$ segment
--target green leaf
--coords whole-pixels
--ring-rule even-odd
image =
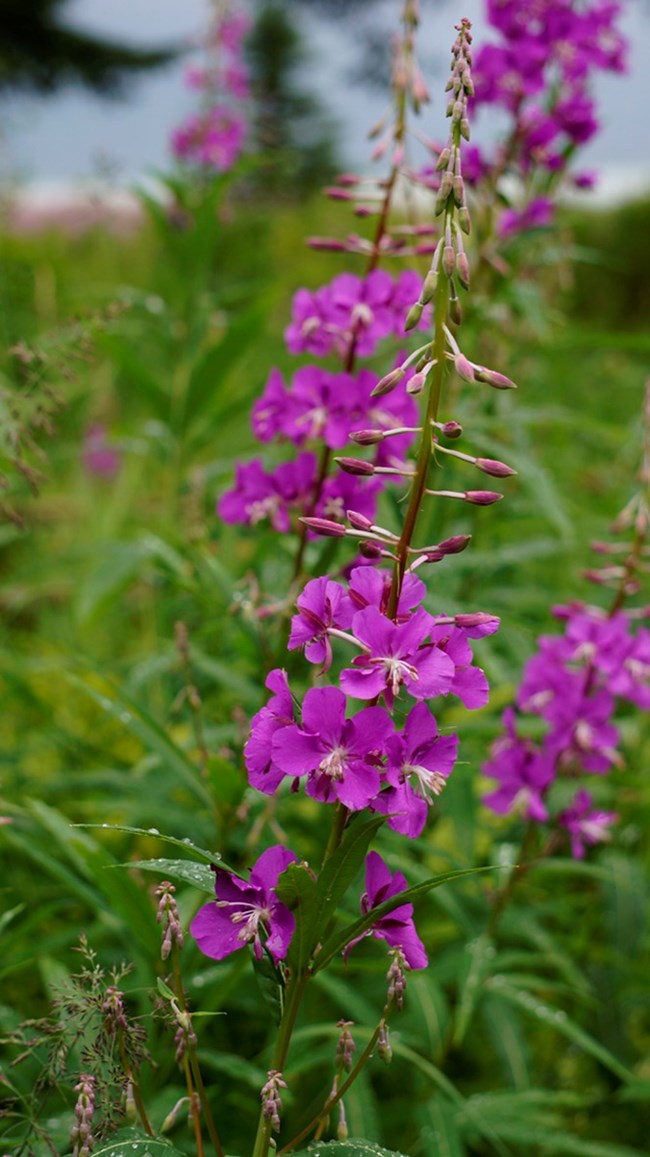
[[[287,964],[292,970],[302,974],[308,963],[313,949],[313,944],[310,939],[310,930],[312,926],[312,917],[317,891],[317,882],[308,868],[302,864],[291,863],[281,875],[275,889],[278,899],[292,911],[296,918],[296,925],[288,955]]]
[[[72,685],[86,694],[110,717],[124,726],[141,741],[146,750],[156,755],[162,763],[172,769],[184,785],[212,812],[213,800],[201,781],[198,769],[185,753],[171,740],[163,728],[138,704],[106,681],[102,681],[102,691],[89,681],[96,676],[89,674],[85,679],[68,671],[63,671],[64,676]]]
[[[188,838],[180,838],[167,835],[154,828],[147,829],[124,825],[102,823],[100,824],[81,824],[72,826],[86,829],[99,828],[104,830],[117,831],[159,839],[162,843],[166,843],[192,853],[199,859],[208,864],[215,862],[229,870],[222,860],[220,853],[208,851],[196,845]]]
[[[464,1157],[465,1151],[456,1122],[456,1113],[448,1103],[436,1096],[428,1106],[428,1115],[431,1125],[425,1131],[428,1152],[435,1153],[436,1157]]]
[[[463,1040],[472,1018],[483,989],[483,983],[495,956],[495,949],[491,939],[487,934],[483,934],[465,946],[462,968],[459,978],[459,987],[460,995],[453,1037],[453,1045],[458,1046]]]
[[[369,845],[373,837],[386,820],[385,816],[376,816],[369,820],[353,820],[344,834],[339,846],[324,866],[319,876],[315,893],[307,915],[303,936],[309,947],[310,957],[327,927],[348,887],[361,868]],[[320,952],[316,972],[322,967]]]
[[[266,312],[266,303],[258,301],[231,325],[222,340],[202,355],[193,369],[186,394],[182,429],[186,429],[198,419],[218,415],[223,408],[233,402],[232,383],[226,384],[226,377],[247,350],[251,335],[259,332],[261,322]]]
[[[215,874],[206,866],[190,860],[173,860],[161,858],[131,862],[115,865],[124,868],[136,868],[161,874],[170,879],[190,884],[214,898],[215,891]]]
[[[358,1139],[344,1141],[336,1141],[323,1143],[317,1142],[312,1144],[308,1148],[297,1153],[293,1157],[317,1157],[321,1154],[325,1155],[329,1154],[338,1155],[338,1157],[405,1157],[399,1151],[389,1150],[369,1141]]]
[[[184,1153],[169,1142],[158,1137],[151,1137],[134,1128],[128,1128],[120,1130],[109,1140],[92,1149],[95,1157],[184,1157]]]
[[[563,1010],[556,1009],[546,1004],[533,994],[513,987],[505,976],[499,975],[488,979],[485,984],[494,994],[509,1001],[527,1012],[540,1022],[554,1029],[566,1037],[625,1082],[632,1081],[634,1077],[627,1067],[572,1020],[567,1015]]]
[[[396,908],[446,883],[481,872],[494,870],[493,865],[479,868],[454,871],[431,877],[385,901],[344,929],[335,933],[327,939],[317,957],[314,966],[314,973],[318,972],[330,962],[353,939],[370,930],[376,921],[391,912]]]

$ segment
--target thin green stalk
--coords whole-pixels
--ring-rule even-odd
[[[426,488],[429,466],[432,458],[431,437],[431,423],[437,419],[446,367],[446,342],[445,327],[449,298],[449,284],[447,278],[441,274],[438,279],[435,297],[435,324],[432,359],[435,363],[430,373],[427,407],[417,462],[416,474],[411,487],[409,502],[399,543],[396,549],[397,560],[394,566],[392,582],[387,611],[388,617],[395,617],[416,523]]]
[[[308,979],[308,975],[294,978],[287,987],[284,1011],[280,1023],[271,1065],[271,1070],[282,1073],[285,1066],[294,1026]],[[266,1118],[263,1107],[259,1119],[252,1157],[267,1157],[270,1145],[272,1126],[271,1120]]]

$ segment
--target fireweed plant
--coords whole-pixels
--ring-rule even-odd
[[[650,706],[650,631],[642,624],[650,615],[648,606],[625,607],[642,589],[642,580],[648,569],[650,525],[650,384],[646,385],[643,419],[644,444],[637,491],[610,527],[620,541],[592,543],[595,553],[610,560],[605,565],[584,571],[584,576],[602,589],[614,590],[609,609],[578,602],[554,608],[554,616],[564,624],[564,634],[540,637],[538,651],[527,663],[514,705],[506,709],[503,717],[504,733],[495,741],[490,759],[482,766],[485,775],[497,781],[498,786],[484,797],[484,803],[498,815],[514,815],[526,821],[521,853],[507,889],[535,862],[569,843],[572,856],[582,860],[588,847],[608,840],[618,814],[597,806],[587,782],[604,782],[623,765],[619,730],[614,721],[617,710],[626,703],[646,712]],[[540,738],[537,720],[542,721],[543,733]]]
[[[428,957],[413,920],[413,899],[451,876],[433,877],[412,888],[369,845],[382,825],[409,839],[419,836],[457,758],[457,735],[441,735],[428,703],[439,696],[456,695],[468,709],[484,706],[489,691],[484,673],[473,665],[470,641],[494,633],[499,621],[488,613],[430,614],[422,604],[427,589],[419,571],[467,548],[468,536],[458,535],[432,545],[415,546],[419,514],[430,498],[488,506],[503,496],[487,489],[448,490],[432,483],[432,472],[448,453],[496,478],[515,473],[502,462],[461,453],[444,445],[462,433],[458,423],[442,418],[444,384],[450,367],[464,380],[507,389],[514,384],[503,375],[469,360],[456,337],[461,316],[458,287],[469,287],[469,264],[462,239],[471,230],[462,172],[462,142],[469,139],[468,101],[473,92],[470,24],[464,19],[457,27],[448,92],[449,141],[439,160],[443,174],[434,210],[441,223],[428,274],[413,296],[411,280],[380,276],[375,265],[383,249],[389,202],[403,160],[406,104],[420,104],[425,94],[412,55],[417,6],[406,0],[393,80],[398,112],[391,138],[393,158],[365,280],[343,275],[318,296],[297,295],[288,342],[318,354],[338,347],[344,372],[333,375],[310,365],[297,373],[292,391],[274,374],[253,417],[262,438],[280,433],[299,444],[319,433],[325,443],[319,464],[309,452],[268,476],[259,462],[239,469],[236,489],[221,500],[219,513],[228,520],[252,522],[269,515],[278,531],[289,529],[291,507],[298,505],[306,533],[361,543],[368,565],[352,566],[344,583],[326,574],[309,580],[297,597],[288,644],[317,668],[316,681],[300,701],[282,668],[272,670],[266,681],[272,697],[254,718],[244,755],[250,786],[269,795],[303,790],[312,801],[330,808],[329,833],[318,873],[294,851],[278,843],[262,852],[246,880],[216,864],[214,898],[191,921],[190,932],[205,955],[219,961],[250,946],[258,963],[270,958],[282,996],[280,1018],[265,1085],[252,1157],[267,1155],[281,1126],[283,1092],[290,1085],[289,1046],[308,983],[336,958],[347,958],[368,935],[388,946],[387,998],[365,1049],[354,1062],[349,1024],[342,1022],[335,1083],[318,1112],[280,1151],[289,1151],[312,1132],[320,1139],[330,1114],[337,1109],[339,1139],[348,1135],[342,1098],[374,1053],[390,1058],[389,1018],[402,1007],[408,971],[427,968]],[[354,372],[356,357],[388,332],[407,333],[426,324],[430,312],[433,334],[380,380],[365,370]],[[375,495],[387,478],[407,485],[403,526],[398,533],[374,522]],[[351,434],[356,444],[376,448],[373,458],[338,457],[343,482],[326,491],[326,471],[332,455]],[[365,884],[358,918],[342,928],[335,912],[365,861]],[[412,300],[403,323],[399,313],[411,291]],[[414,439],[415,458],[404,457]],[[302,544],[295,572],[301,572]]]
[[[200,100],[199,111],[190,115],[172,134],[171,143],[172,153],[184,164],[204,174],[212,172],[226,172],[234,166],[245,144],[247,123],[244,111],[249,94],[248,74],[243,58],[243,41],[249,29],[249,19],[226,0],[214,0],[210,25],[200,44],[202,62],[189,65],[184,78],[189,89],[198,93]]]

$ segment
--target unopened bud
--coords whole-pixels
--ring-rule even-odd
[[[482,506],[487,506],[499,501],[503,498],[502,494],[495,492],[476,490],[464,492],[464,497],[466,501],[472,504]]]
[[[339,1102],[339,1116],[336,1133],[337,1139],[339,1141],[347,1141],[349,1134],[343,1101],[342,1098]]]
[[[362,556],[370,560],[375,561],[383,557],[383,551],[379,543],[372,541],[365,540],[360,543],[359,550]]]
[[[463,431],[462,425],[456,421],[451,420],[441,425],[441,431],[444,436],[450,439],[457,439],[462,435]]]
[[[415,302],[408,311],[404,325],[405,330],[408,331],[416,327],[419,323],[422,317],[423,311],[423,303],[419,302]]]
[[[319,535],[339,538],[345,536],[345,527],[339,523],[334,521],[317,517],[303,517],[298,520],[311,530]]]
[[[459,553],[465,550],[471,541],[471,535],[456,535],[444,540],[438,544],[438,550],[445,554],[454,554]]]
[[[353,510],[348,510],[346,514],[351,527],[358,530],[367,531],[371,530],[373,525],[372,521],[365,516]]]
[[[468,382],[474,382],[475,378],[474,369],[472,364],[460,351],[454,358],[455,370],[462,379]]]
[[[465,252],[459,252],[456,259],[456,269],[459,282],[465,290],[469,290],[470,282],[470,270],[468,258]]]
[[[466,629],[479,628],[489,628],[488,633],[493,633],[498,629],[500,622],[499,617],[483,612],[476,612],[472,613],[458,614],[454,616],[454,621],[455,625]]]
[[[462,175],[458,174],[454,176],[453,183],[453,195],[456,206],[460,209],[465,203],[465,189]]]
[[[518,472],[501,461],[482,458],[477,458],[475,461],[476,466],[485,473],[495,477],[506,477],[514,475]]]
[[[435,167],[437,172],[446,169],[449,163],[451,156],[451,152],[450,148],[446,146],[442,150],[439,155],[438,160]]]
[[[384,435],[382,430],[364,430],[356,431],[349,434],[350,440],[360,445],[373,445],[383,441]]]
[[[459,300],[457,296],[454,295],[449,298],[449,317],[453,324],[457,326],[460,326],[462,322],[462,308]]]
[[[370,397],[378,397],[386,394],[392,392],[401,381],[405,372],[401,366],[394,369],[384,376],[371,391]]]
[[[391,1047],[388,1027],[382,1021],[380,1028],[377,1046],[377,1052],[380,1059],[386,1064],[390,1063],[392,1059],[392,1047]]]
[[[430,269],[425,278],[421,293],[421,301],[425,304],[432,300],[437,287],[438,275],[433,269]]]
[[[366,476],[372,476],[375,472],[374,466],[368,462],[354,458],[342,457],[337,457],[335,460],[339,466],[344,472],[355,475]]]
[[[465,141],[469,142],[471,134],[470,126],[468,118],[465,116],[460,119],[460,132]]]
[[[475,366],[475,376],[478,381],[483,382],[497,389],[513,389],[517,388],[515,383],[510,379],[504,375],[482,366]]]
[[[465,235],[469,235],[471,231],[471,223],[469,211],[466,205],[464,205],[458,208],[457,217],[458,222],[462,231]]]
[[[412,376],[408,382],[406,388],[406,393],[411,396],[416,396],[421,393],[425,385],[427,376],[426,372],[420,371]]]
[[[443,270],[448,278],[452,277],[455,269],[456,259],[455,251],[451,245],[446,245],[443,250],[442,263]]]

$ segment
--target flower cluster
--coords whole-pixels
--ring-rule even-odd
[[[497,188],[504,206],[496,219],[501,239],[549,225],[554,216],[557,186],[573,164],[579,150],[590,141],[600,128],[591,84],[595,71],[625,72],[627,43],[618,27],[623,5],[615,0],[587,0],[579,5],[575,0],[486,0],[486,17],[497,38],[480,46],[475,57],[472,94],[474,110],[500,108],[508,119],[497,146],[490,151],[473,146],[465,151],[464,174],[479,199],[485,192],[490,207],[487,216],[493,221],[493,191]],[[587,189],[596,182],[593,172],[572,172],[572,185]],[[436,192],[441,182],[435,169],[425,168],[420,178]],[[430,145],[435,155],[441,153],[440,145]]]
[[[522,205],[505,209],[500,222],[501,235],[548,224],[554,209],[548,192],[554,177],[563,174],[576,151],[594,136],[599,127],[590,81],[595,71],[624,72],[626,65],[626,41],[617,27],[622,5],[614,0],[596,0],[580,5],[570,0],[487,0],[487,16],[499,39],[497,43],[484,44],[477,53],[474,73],[477,106],[501,106],[513,119],[506,140],[491,166],[497,174],[516,174],[527,188]],[[590,173],[577,174],[574,182],[583,188],[593,182]]]
[[[483,767],[485,774],[499,781],[499,787],[484,798],[486,804],[501,815],[516,809],[532,820],[545,823],[551,818],[547,796],[558,777],[574,777],[584,773],[604,775],[623,762],[618,751],[619,732],[612,721],[618,699],[648,710],[650,706],[650,631],[643,627],[634,632],[632,618],[622,610],[610,616],[593,607],[577,604],[556,609],[556,616],[566,622],[564,635],[541,637],[537,654],[527,664],[516,702],[517,712],[539,716],[548,728],[539,744],[516,733],[516,715],[512,708],[505,713],[506,734],[496,741],[491,759]],[[583,857],[586,845],[606,839],[609,826],[617,819],[613,813],[593,810],[591,793],[580,787],[570,807],[553,817],[556,823],[570,833],[573,856]]]
[[[242,59],[242,44],[249,27],[248,17],[230,10],[229,5],[221,5],[209,30],[203,46],[206,60],[206,65],[190,67],[186,73],[186,84],[200,93],[201,107],[198,112],[189,116],[173,133],[171,143],[172,151],[180,161],[210,171],[225,172],[232,168],[241,153],[246,135],[246,120],[241,111],[241,104],[249,95],[248,75]]]
[[[263,443],[280,438],[300,448],[297,457],[268,473],[258,459],[238,468],[235,488],[221,498],[219,512],[224,521],[256,523],[267,517],[278,531],[288,530],[297,511],[304,533],[353,539],[369,565],[389,558],[391,566],[351,565],[346,582],[327,574],[308,580],[298,594],[287,649],[300,650],[325,681],[307,690],[301,700],[279,667],[265,680],[271,698],[253,718],[244,754],[250,786],[272,796],[287,785],[320,803],[333,805],[332,835],[323,860],[323,871],[358,812],[385,815],[388,828],[410,838],[418,837],[457,760],[458,736],[440,733],[430,701],[455,694],[468,709],[482,708],[488,697],[487,677],[473,662],[471,641],[495,632],[499,621],[489,614],[431,614],[423,605],[427,587],[416,572],[422,564],[440,562],[466,548],[469,535],[456,535],[429,546],[412,545],[420,505],[430,494],[487,506],[503,496],[488,490],[447,491],[428,488],[429,466],[449,454],[497,478],[515,473],[503,462],[464,454],[445,445],[463,434],[458,422],[438,420],[438,403],[448,370],[466,381],[508,390],[512,381],[470,360],[461,350],[454,332],[462,317],[457,288],[469,288],[469,265],[462,241],[470,226],[461,166],[461,139],[468,137],[467,100],[472,91],[470,23],[462,21],[453,47],[451,124],[436,212],[442,223],[426,280],[403,274],[396,280],[375,268],[384,247],[389,192],[366,278],[343,275],[315,294],[298,293],[286,339],[292,352],[339,357],[338,369],[302,365],[289,387],[275,370],[253,412],[253,431]],[[246,881],[216,867],[216,900],[204,905],[192,923],[192,933],[204,953],[218,960],[249,943],[258,959],[266,950],[277,965],[287,958],[297,918],[284,900],[294,896],[293,885],[283,892],[281,876],[290,869],[293,882],[304,869],[293,852],[277,846],[263,853]],[[366,857],[366,888],[360,902],[362,921],[340,945],[345,957],[365,935],[384,940],[393,952],[388,1001],[402,1004],[405,968],[425,968],[427,955],[414,927],[412,904],[392,902],[408,890],[403,875],[391,871],[376,851]],[[360,352],[372,353],[380,339],[422,328],[433,320],[434,333],[382,378],[356,364]],[[400,535],[373,521],[376,496],[387,478],[409,482],[404,531]],[[420,75],[408,67],[416,5],[405,0],[405,36],[400,53],[400,87]],[[350,439],[370,457],[338,457],[339,474],[328,476],[331,455]],[[392,185],[399,171],[401,131],[394,138]],[[421,440],[417,459],[406,458],[415,436]],[[428,399],[424,419],[415,400],[422,393]],[[320,442],[320,459],[309,447]]]

